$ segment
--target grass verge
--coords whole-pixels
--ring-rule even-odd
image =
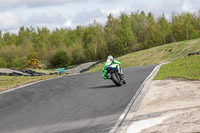
[[[0,92],[3,91],[8,90],[12,88],[14,88],[30,83],[46,79],[53,78],[61,76],[62,75],[46,75],[44,76],[32,76],[34,77],[26,76],[0,76]]]
[[[163,63],[170,62],[174,60],[187,57],[187,55],[188,53],[200,51],[200,39],[196,39],[192,40],[184,41],[173,43],[172,43],[160,46],[145,50],[132,53],[131,53],[115,59],[121,62],[121,66],[122,68],[126,68],[136,66],[142,66],[146,65]],[[89,72],[102,71],[103,65],[104,64],[100,64],[89,70]]]
[[[155,80],[173,79],[179,79],[196,80],[200,80],[200,55],[195,55],[193,56],[187,57],[179,59],[177,59],[168,64],[164,65],[160,68],[160,70],[154,79]]]

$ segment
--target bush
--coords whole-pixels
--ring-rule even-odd
[[[0,58],[0,68],[6,68],[7,66],[7,64],[5,60],[1,57]]]
[[[52,68],[65,67],[69,66],[69,60],[66,52],[62,50],[58,50],[54,56],[51,61],[51,66]]]
[[[12,67],[16,68],[17,69],[22,69],[26,67],[27,67],[27,59],[23,57],[20,57],[16,56],[13,61],[12,63]]]

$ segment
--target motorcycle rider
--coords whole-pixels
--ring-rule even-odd
[[[104,74],[102,76],[103,79],[107,79],[108,78],[107,75],[108,74],[107,71],[106,67],[109,65],[112,65],[114,62],[114,64],[118,64],[118,68],[116,69],[118,69],[121,76],[122,81],[125,85],[126,82],[124,78],[124,75],[121,68],[120,67],[120,62],[116,61],[110,54],[107,58],[106,63],[104,65],[103,70]]]

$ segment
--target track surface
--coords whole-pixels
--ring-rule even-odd
[[[120,87],[116,87],[111,80],[105,80],[101,79],[102,72],[89,73],[63,77],[42,82],[35,84],[9,92],[0,94],[0,133],[106,133],[113,127],[131,99],[137,90],[156,65],[152,65],[148,66],[138,67],[124,69],[127,84]]]

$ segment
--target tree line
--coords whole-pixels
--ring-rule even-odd
[[[23,68],[27,67],[27,61],[31,59],[39,59],[41,64],[44,64],[44,68],[50,68],[65,67],[82,63],[104,59],[109,55],[113,55],[115,57],[129,53],[173,42],[199,38],[200,36],[200,11],[197,13],[184,12],[180,14],[173,13],[170,18],[167,19],[164,14],[158,17],[154,17],[150,11],[146,15],[144,11],[140,11],[136,12],[132,12],[130,15],[123,13],[118,17],[115,17],[111,14],[107,17],[107,21],[104,25],[95,21],[87,26],[78,26],[74,29],[68,28],[63,28],[52,31],[45,27],[41,28],[25,27],[20,27],[20,28],[17,34],[7,32],[3,34],[0,30],[0,67],[15,68]]]

